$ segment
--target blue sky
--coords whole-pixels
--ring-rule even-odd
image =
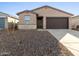
[[[39,7],[46,5],[54,7],[65,11],[76,15],[79,15],[79,2],[0,2],[0,11],[3,12],[7,13],[11,15],[16,16],[16,13],[24,10],[29,10]]]

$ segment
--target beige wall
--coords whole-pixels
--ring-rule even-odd
[[[25,12],[19,15],[19,26],[18,24],[19,29],[23,28],[22,29],[25,27],[27,29],[36,29],[36,14],[34,14],[29,12]],[[25,15],[29,15],[31,17],[30,20],[29,24],[25,24],[24,17]]]
[[[5,20],[5,29],[8,29],[8,17],[6,17]]]
[[[75,16],[77,17],[71,17],[70,20],[70,28],[76,28],[77,25],[79,25],[79,16]]]
[[[15,23],[20,22],[16,19],[11,17],[8,17],[8,22],[12,22]]]
[[[73,17],[69,17],[69,29],[71,29],[72,28],[71,23],[72,18],[71,20],[71,18]]]

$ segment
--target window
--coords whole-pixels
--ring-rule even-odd
[[[31,16],[28,15],[24,16],[25,23],[28,24],[29,24],[30,18],[30,17]]]

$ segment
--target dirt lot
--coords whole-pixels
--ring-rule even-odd
[[[60,55],[64,56],[68,56],[73,55],[71,52],[66,49],[63,45],[58,42],[56,38],[52,36],[49,32],[45,31],[30,30],[19,30],[14,32],[0,31],[0,55],[4,55],[5,57],[5,55],[14,56],[62,56]]]

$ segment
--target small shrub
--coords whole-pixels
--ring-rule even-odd
[[[79,25],[78,24],[76,28],[79,29]]]
[[[76,29],[79,30],[79,25],[78,26],[77,24]]]
[[[8,29],[11,30],[17,30],[18,28],[17,24],[18,25],[19,24],[11,22],[9,23],[8,24]]]

